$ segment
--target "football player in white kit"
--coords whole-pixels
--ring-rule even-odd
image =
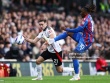
[[[47,48],[47,50],[42,53],[36,60],[36,66],[38,74],[37,78],[33,78],[32,80],[42,80],[43,79],[42,76],[42,66],[40,64],[46,60],[51,58],[52,59],[58,73],[59,72],[60,73],[65,72],[69,72],[74,71],[74,69],[69,67],[62,67],[62,62],[58,57],[56,54],[56,51],[60,58],[61,57],[62,59],[62,50],[60,46],[58,40],[56,43],[55,41],[52,45],[48,45]],[[37,22],[39,22],[39,26],[41,30],[41,31],[35,39],[32,39],[28,38],[24,35],[23,35],[26,41],[30,42],[31,43],[35,43],[39,41],[39,40],[45,36],[48,38],[52,38],[56,37],[56,34],[54,30],[52,29],[54,28],[49,27],[47,24],[47,19],[45,18],[41,19]]]

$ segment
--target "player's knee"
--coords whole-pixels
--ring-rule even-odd
[[[74,33],[68,32],[67,31],[68,36],[71,36],[72,37]]]
[[[40,60],[39,62],[37,58],[36,63],[38,65],[42,64],[41,63]]]
[[[58,74],[59,73],[62,73],[63,71],[63,69],[57,69]]]

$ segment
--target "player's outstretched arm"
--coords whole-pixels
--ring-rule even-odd
[[[66,28],[65,31],[72,32],[73,33],[82,32],[85,27],[88,23],[87,20],[83,25],[79,26],[78,27],[74,29]]]
[[[35,43],[40,40],[40,39],[36,37],[35,39],[31,39],[24,35],[23,34],[24,39],[28,42],[33,43]]]

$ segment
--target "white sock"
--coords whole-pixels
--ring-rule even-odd
[[[74,68],[67,67],[63,67],[63,72],[65,73],[74,71]]]
[[[76,77],[80,77],[79,74],[75,74]]]
[[[38,74],[38,78],[42,78],[42,66],[40,65],[36,65]]]

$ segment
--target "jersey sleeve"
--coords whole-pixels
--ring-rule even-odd
[[[43,32],[40,32],[37,37],[38,38],[42,38]]]

